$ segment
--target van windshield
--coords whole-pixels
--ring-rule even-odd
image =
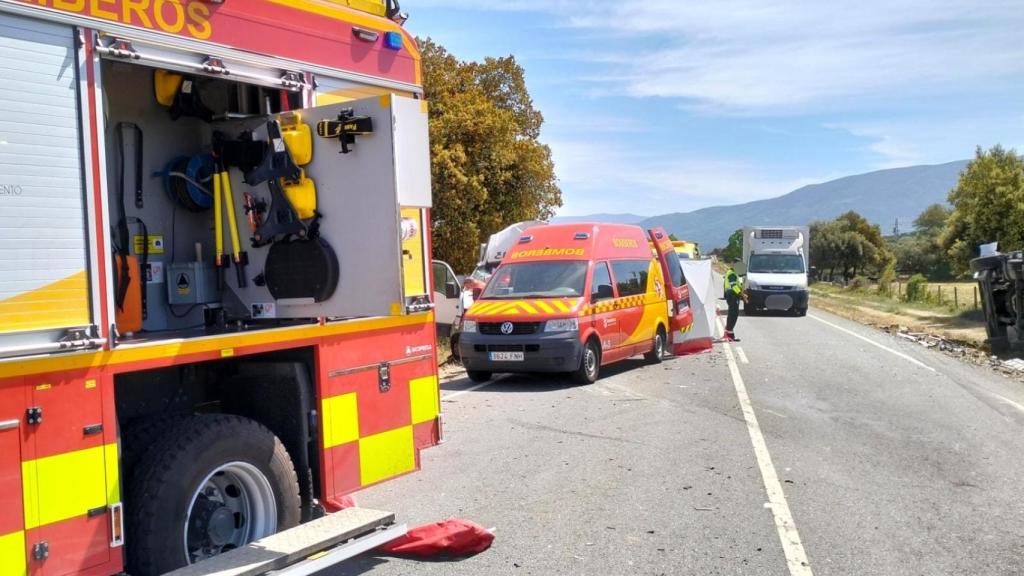
[[[801,255],[795,254],[755,254],[750,256],[750,261],[748,265],[748,273],[780,273],[801,274],[805,272],[803,259]]]
[[[587,261],[553,261],[549,262],[534,262],[503,264],[495,272],[483,293],[481,298],[502,299],[558,297],[578,297],[583,295],[587,268]]]

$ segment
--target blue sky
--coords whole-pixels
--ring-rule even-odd
[[[542,140],[552,148],[564,202],[560,216],[604,212],[652,215],[777,196],[806,184],[884,168],[971,158],[976,146],[1005,145],[1024,152],[1024,2],[1018,0],[864,0],[857,1],[787,0],[724,0],[704,2],[661,0],[407,0],[402,7],[412,14],[406,27],[415,34],[432,38],[466,61],[512,54],[526,70],[530,94],[546,119]]]

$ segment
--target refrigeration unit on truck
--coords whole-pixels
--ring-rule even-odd
[[[749,297],[744,306],[745,314],[760,310],[788,311],[801,316],[806,314],[808,305],[809,233],[809,228],[800,226],[777,226],[773,227],[744,227],[743,232],[743,261],[745,269],[744,288]]]
[[[431,273],[429,152],[419,53],[394,2],[382,0],[226,0],[127,1],[0,0],[0,205],[0,574],[152,576],[228,552],[301,523],[330,519],[349,493],[419,469],[419,450],[437,444],[441,435]]]

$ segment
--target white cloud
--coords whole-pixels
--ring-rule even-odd
[[[871,167],[876,169],[900,167],[924,163],[938,163],[971,158],[977,146],[987,149],[997,144],[1023,151],[1024,117],[1006,117],[997,114],[966,117],[945,117],[939,123],[931,119],[913,118],[892,119],[876,122],[853,122],[829,124],[828,128],[844,131],[866,141],[864,146],[878,156],[878,161]]]
[[[558,212],[562,215],[582,215],[603,212],[621,213],[628,212],[649,215],[670,212],[685,212],[713,205],[738,203],[778,196],[805,185],[826,180],[831,177],[793,179],[775,178],[752,166],[739,162],[712,158],[651,156],[649,152],[610,142],[570,140],[550,142],[565,206]]]
[[[570,1],[518,0],[427,0],[427,4],[484,9],[544,12],[557,23],[591,33],[595,52],[579,56],[604,65],[604,73],[589,78],[613,93],[681,99],[687,106],[710,113],[752,115],[800,114],[860,108],[867,103],[886,103],[918,95],[952,94],[976,89],[983,81],[1024,77],[1024,11],[1019,0],[863,0],[859,2],[824,2],[820,0],[721,0],[714,2],[679,2],[675,0]]]

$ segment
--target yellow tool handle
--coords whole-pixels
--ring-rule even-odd
[[[216,265],[220,266],[224,252],[222,212],[221,199],[222,194],[220,173],[215,173],[214,178],[214,197],[213,201],[214,209]]]
[[[222,189],[228,220],[233,252],[236,261],[240,259],[241,248],[238,231],[237,218],[235,210],[229,174],[227,169],[219,174],[223,180]]]

